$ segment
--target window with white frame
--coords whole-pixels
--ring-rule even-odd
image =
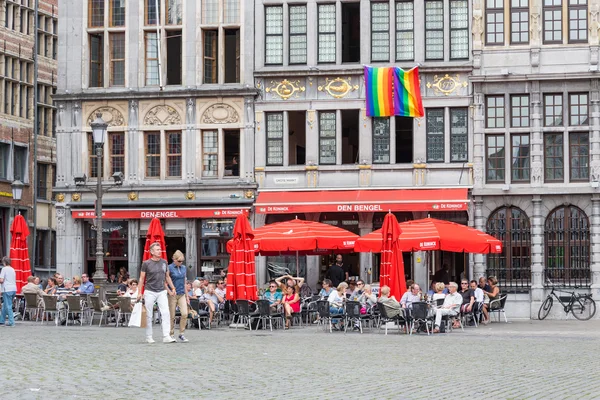
[[[270,65],[279,65],[283,64],[283,6],[270,6],[265,8],[265,64]]]
[[[219,134],[218,130],[206,130],[202,132],[202,177],[211,178],[218,178],[218,162]]]
[[[505,128],[505,105],[504,96],[500,95],[491,95],[486,97],[486,128]]]
[[[444,162],[445,158],[444,155],[445,151],[444,142],[445,142],[444,135],[445,130],[444,123],[444,114],[445,110],[442,108],[431,108],[426,110],[426,154],[427,162]]]
[[[336,63],[336,4],[318,4],[318,63]]]
[[[267,159],[267,166],[283,166],[283,138],[284,134],[283,119],[283,113],[278,112],[276,113],[267,113],[266,117]]]
[[[425,60],[444,60],[444,2],[440,0],[425,0]]]
[[[373,164],[386,164],[390,163],[390,118],[383,118],[375,117],[372,119],[373,129],[373,142],[372,146],[373,156]]]
[[[145,142],[145,174],[146,178],[161,178],[161,132],[146,132],[144,136]]]
[[[377,2],[371,2],[371,60],[374,62],[389,61],[389,20],[390,16],[389,7],[389,3]]]
[[[307,5],[289,5],[289,64],[307,64]]]
[[[450,162],[466,162],[468,159],[468,112],[467,108],[450,108]]]
[[[89,51],[89,87],[125,86],[125,54],[126,42],[125,38],[126,26],[125,16],[126,10],[125,0],[88,0],[88,25],[87,32]],[[105,53],[105,43],[108,43],[108,57]]]
[[[396,11],[396,61],[410,61],[414,59],[414,5],[413,1],[399,1],[395,3]]]
[[[336,165],[336,111],[323,111],[319,113],[319,164],[324,165]]]
[[[511,95],[511,127],[516,128],[524,128],[530,126],[530,121],[529,117],[530,113],[529,108],[529,95]]]
[[[182,132],[166,132],[167,146],[167,166],[166,173],[167,177],[172,178],[181,178],[182,174]]]
[[[204,84],[240,83],[241,64],[240,7],[240,0],[202,0],[202,15],[201,26],[203,41],[203,48]]]
[[[110,176],[118,172],[125,173],[125,134],[122,132],[110,132],[108,135],[109,150],[109,154]]]
[[[450,59],[469,59],[469,12],[467,0],[450,0]]]

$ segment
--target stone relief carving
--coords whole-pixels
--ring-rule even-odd
[[[113,107],[108,106],[104,106],[96,109],[90,113],[87,122],[88,127],[96,118],[96,113],[102,113],[102,119],[107,123],[109,127],[114,126],[121,126],[125,125],[125,120],[121,112]]]
[[[173,107],[166,105],[159,105],[150,109],[146,114],[144,120],[144,125],[181,125],[181,117],[177,111]]]
[[[532,183],[539,184],[541,184],[542,174],[542,167],[540,162],[533,162],[532,165],[531,173],[531,177]]]
[[[590,9],[590,24],[589,28],[590,36],[590,45],[598,45],[599,41],[600,22],[599,19],[599,10],[600,6],[597,4],[593,4]]]
[[[461,87],[465,89],[468,85],[467,80],[461,81],[458,74],[453,77],[446,74],[442,77],[437,76],[439,75],[434,75],[433,79],[433,83],[428,81],[426,85],[428,89],[433,88],[436,94],[442,94],[448,96],[459,90]]]
[[[245,113],[245,123],[246,123],[245,127],[248,128],[252,128],[253,126],[253,117],[252,119],[253,113],[253,100],[251,97],[247,97],[244,99]]]
[[[302,86],[300,80],[295,80],[291,81],[287,79],[283,79],[282,81],[271,81],[269,86],[264,90],[268,93],[272,93],[277,96],[284,100],[291,98],[292,96],[299,97],[299,93],[304,92],[306,90],[305,86]]]
[[[78,126],[78,119],[79,113],[81,110],[81,104],[78,102],[73,102],[72,124],[73,127]]]
[[[531,42],[535,42],[539,41],[540,36],[539,35],[541,31],[540,18],[540,14],[536,13],[532,13],[531,16],[530,28],[531,38]]]
[[[136,100],[131,100],[129,101],[130,115],[130,119],[136,119],[136,117],[138,109],[138,101]]]
[[[63,103],[62,102],[58,104],[58,108],[57,125],[60,127],[62,127],[63,123],[64,109],[65,107]]]
[[[192,98],[188,98],[187,101],[187,123],[193,123],[194,119],[195,100]]]
[[[64,230],[65,226],[65,219],[66,211],[65,209],[61,207],[57,207],[56,209],[57,221],[57,226],[60,230]]]
[[[474,182],[477,186],[478,185],[482,184],[483,180],[483,166],[479,164],[478,164],[473,167]]]
[[[483,24],[483,10],[473,10],[473,25],[472,29],[473,39],[473,47],[477,49],[477,48],[481,48],[483,41],[483,35],[484,31]]]
[[[591,175],[592,181],[600,181],[600,164],[598,161],[594,161],[592,162],[591,171],[592,171]]]
[[[335,98],[342,98],[352,91],[355,91],[359,89],[359,85],[355,84],[353,85],[351,81],[351,76],[345,79],[338,77],[333,79],[327,78],[325,80],[325,84],[317,87],[318,91],[325,92],[331,96]]]
[[[220,104],[215,104],[207,108],[204,112],[202,116],[201,122],[209,124],[219,124],[236,123],[240,120],[238,112],[234,108],[229,105],[222,103],[218,103]]]

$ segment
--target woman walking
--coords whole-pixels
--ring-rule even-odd
[[[183,265],[185,258],[182,252],[178,250],[174,252],[172,257],[173,263],[169,265],[169,271],[174,287],[174,291],[169,291],[169,297],[168,297],[170,316],[170,336],[174,338],[174,333],[176,310],[176,306],[178,306],[180,313],[179,334],[178,339],[182,342],[188,342],[184,335],[187,322],[188,310],[187,306],[188,302],[186,290],[186,273],[187,269],[185,265]]]

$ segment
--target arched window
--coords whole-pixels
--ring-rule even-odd
[[[548,216],[545,223],[545,257],[544,282],[550,279],[554,284],[558,283],[568,285],[584,286],[590,284],[590,230],[588,217],[582,210],[574,206],[560,206],[552,211]]]
[[[502,289],[509,287],[519,288],[530,286],[531,278],[531,237],[530,222],[525,212],[516,207],[509,206],[500,208],[493,212],[487,223],[487,233],[502,241],[504,251],[500,254],[487,254],[487,276],[496,276]]]

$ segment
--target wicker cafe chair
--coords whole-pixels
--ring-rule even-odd
[[[60,317],[62,311],[58,309],[58,296],[48,295],[43,295],[44,306],[43,313],[43,317],[53,315],[55,320],[55,325],[58,325],[58,320]],[[42,325],[44,319],[42,317]]]
[[[43,312],[43,306],[39,306],[37,300],[37,293],[24,293],[25,302],[25,306],[24,313],[29,313],[29,320],[32,321],[32,313],[35,312],[36,318],[36,322],[38,321],[40,312]]]

